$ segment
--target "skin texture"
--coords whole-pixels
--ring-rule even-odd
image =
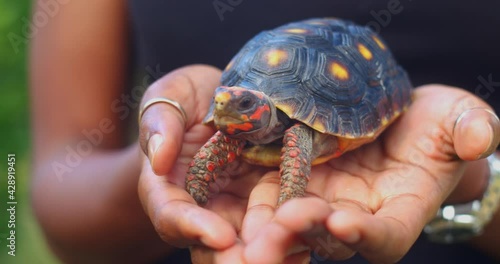
[[[219,85],[220,71],[210,66],[194,65],[171,72],[147,89],[142,102],[161,95],[177,101],[186,109],[188,119],[185,123],[175,108],[166,104],[156,104],[147,110],[140,125],[141,134],[136,143],[126,145],[127,133],[119,113],[113,112],[110,107],[124,92],[128,49],[125,2],[121,1],[75,1],[60,6],[59,13],[34,35],[30,56],[34,160],[31,184],[32,206],[51,248],[66,263],[136,263],[156,260],[172,252],[172,246],[190,247],[195,263],[239,263],[245,258],[249,263],[278,261],[284,259],[290,263],[299,263],[308,257],[304,243],[316,250],[317,238],[334,243],[338,247],[333,255],[320,248],[320,255],[332,258],[345,258],[357,251],[372,260],[390,262],[400,257],[411,244],[424,223],[451,191],[449,199],[466,200],[481,195],[486,177],[484,160],[472,163],[456,159],[472,160],[491,153],[499,141],[499,123],[483,110],[469,111],[454,130],[452,125],[460,114],[473,107],[488,107],[485,103],[459,89],[433,85],[417,89],[415,106],[376,141],[341,158],[314,168],[306,195],[318,197],[291,200],[276,210],[279,193],[279,172],[238,162],[218,193],[201,209],[184,189],[185,174],[194,154],[216,132],[200,123],[207,112],[214,89]],[[81,131],[98,128],[101,120],[109,118],[116,127],[109,133],[103,133],[102,141],[60,181],[51,166],[55,162],[65,162],[68,147],[75,149],[85,138]],[[500,226],[498,214],[487,228],[491,231],[476,239],[473,244],[500,259],[498,247],[500,240],[496,226]],[[326,186],[332,187],[337,196],[330,196],[324,191]],[[395,153],[404,153],[401,159],[391,159]],[[250,254],[260,247],[264,250],[258,255]],[[479,124],[478,129],[469,130],[470,124]],[[275,236],[266,238],[266,230]],[[399,182],[405,189],[395,188]],[[129,110],[138,111],[137,105]]]

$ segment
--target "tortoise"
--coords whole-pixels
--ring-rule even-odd
[[[218,130],[197,153],[189,166],[186,181],[186,189],[200,206],[208,202],[209,186],[235,160],[240,157],[249,163],[264,166],[280,167],[280,193],[278,206],[291,198],[304,196],[312,165],[320,164],[374,140],[384,129],[407,109],[411,102],[412,85],[405,70],[397,64],[383,39],[370,29],[345,20],[325,18],[321,19],[311,19],[287,24],[269,31],[263,31],[250,40],[228,64],[221,77],[221,86],[216,89],[208,113],[203,122],[214,125]]]

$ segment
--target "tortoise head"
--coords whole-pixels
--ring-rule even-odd
[[[268,97],[263,93],[238,87],[229,87],[221,86],[216,89],[213,102],[214,106],[214,122],[217,129],[228,135],[237,135],[242,134],[246,136],[259,133],[263,128],[267,128],[272,125],[272,108],[274,111],[274,106]]]

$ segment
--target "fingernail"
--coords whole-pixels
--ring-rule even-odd
[[[488,132],[488,149],[485,150],[482,154],[478,156],[478,159],[482,159],[485,158],[491,154],[496,148],[497,147],[495,141],[496,141],[495,136],[495,132],[493,128],[489,122],[485,122],[485,126],[484,126]]]
[[[149,139],[148,144],[148,157],[150,161],[151,165],[154,171],[154,162],[156,154],[156,153],[163,142],[163,137],[159,134],[155,134]]]

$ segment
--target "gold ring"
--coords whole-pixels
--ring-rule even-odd
[[[139,124],[141,123],[142,117],[146,110],[153,105],[159,103],[165,103],[170,105],[176,108],[180,113],[183,119],[185,124],[187,124],[188,118],[187,120],[187,115],[185,111],[181,105],[176,101],[167,98],[161,97],[157,97],[151,99],[146,102],[139,112],[138,119]]]

